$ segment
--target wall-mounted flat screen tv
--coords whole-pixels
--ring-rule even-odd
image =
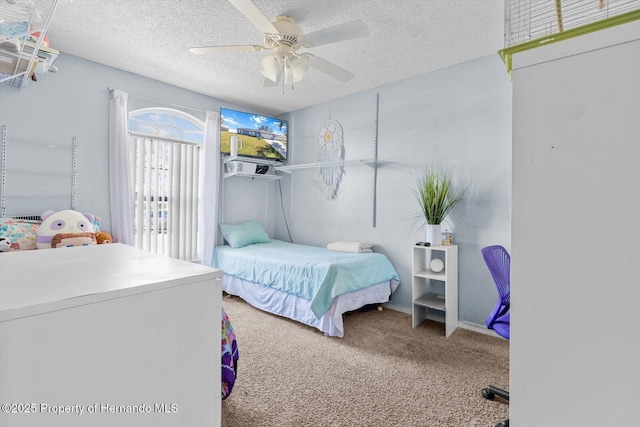
[[[231,154],[230,144],[232,136],[240,140],[237,156],[278,161],[286,160],[287,156],[288,128],[287,121],[271,117],[256,114],[221,108],[220,112],[221,122],[221,153],[226,154]]]

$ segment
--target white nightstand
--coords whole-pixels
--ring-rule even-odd
[[[438,320],[444,320],[446,337],[450,336],[457,327],[458,323],[458,245],[443,246],[413,246],[412,276],[412,323],[414,328],[427,318]],[[431,264],[434,259],[442,261],[443,271],[434,271]],[[437,260],[433,265],[438,270]]]

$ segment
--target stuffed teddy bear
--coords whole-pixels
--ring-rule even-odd
[[[94,222],[95,218],[92,214],[86,213],[82,213],[72,210],[65,210],[57,212],[50,210],[42,214],[42,222],[37,232],[36,245],[37,249],[45,249],[52,248],[52,241],[55,235],[62,234],[94,233]],[[95,243],[95,236],[92,241]]]
[[[108,232],[102,231],[95,233],[97,244],[104,244],[113,243],[113,238]]]
[[[11,248],[11,244],[10,240],[4,237],[0,237],[0,252],[6,252],[10,250]]]

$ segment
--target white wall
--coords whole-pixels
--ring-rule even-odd
[[[375,244],[375,250],[386,254],[399,272],[401,283],[390,304],[409,309],[411,304],[411,247],[415,242],[425,240],[425,228],[414,228],[414,218],[420,209],[414,195],[416,172],[429,163],[443,163],[471,181],[471,187],[462,202],[455,208],[448,219],[453,227],[455,244],[459,244],[459,287],[460,319],[481,325],[497,300],[495,286],[480,254],[481,247],[498,243],[510,248],[511,136],[511,82],[502,62],[497,54],[290,113],[291,145],[291,164],[315,162],[317,158],[316,134],[320,125],[329,118],[339,121],[344,128],[345,160],[374,157],[376,94],[379,94],[378,135],[378,158],[391,163],[378,169],[376,208],[376,227],[373,227],[373,171],[367,167],[347,167],[335,201],[328,201],[321,192],[317,169],[294,171],[293,177],[282,180],[285,210],[294,242],[322,245],[338,240],[368,241]],[[277,238],[289,239],[280,212],[276,216]],[[293,193],[288,189],[293,182]]]
[[[512,306],[510,422],[519,427],[560,425],[588,427],[638,425],[640,418],[640,378],[638,364],[640,360],[640,329],[637,323],[637,306],[640,299],[640,220],[640,20],[627,24],[514,55],[514,94]]]
[[[376,244],[376,250],[387,254],[399,272],[402,283],[392,299],[392,304],[409,311],[411,298],[411,245],[424,239],[424,230],[414,228],[412,217],[420,211],[413,194],[416,171],[429,162],[449,164],[471,180],[471,186],[465,198],[454,210],[449,219],[453,226],[455,243],[460,244],[460,318],[468,322],[483,324],[496,299],[495,287],[480,255],[482,246],[498,243],[510,247],[511,131],[511,82],[497,54],[288,114],[289,115],[291,163],[316,162],[315,135],[320,124],[331,116],[344,125],[346,158],[372,157],[375,113],[374,100],[379,93],[379,158],[393,163],[378,169],[377,226],[372,228],[372,171],[366,167],[347,169],[336,201],[329,202],[320,194],[316,170],[294,172],[292,194],[288,177],[277,183],[234,177],[225,181],[224,218],[229,224],[256,218],[264,224],[272,237],[288,240],[279,193],[282,188],[284,209],[294,241],[320,245],[339,239],[362,240]],[[43,76],[21,92],[12,87],[0,85],[0,124],[6,124],[12,132],[34,136],[79,137],[79,161],[77,210],[90,212],[102,218],[103,229],[110,229],[107,156],[108,87],[167,102],[167,105],[132,96],[129,101],[132,107],[181,105],[199,109],[186,111],[198,117],[202,110],[224,107],[246,110],[242,107],[68,55],[62,54],[57,62],[60,72]],[[293,193],[293,206],[288,202]]]
[[[76,209],[83,212],[90,212],[102,219],[101,228],[106,231],[110,230],[107,152],[109,87],[123,90],[143,97],[130,96],[129,102],[130,108],[140,108],[148,106],[156,106],[180,109],[203,120],[205,109],[217,111],[222,106],[241,108],[216,99],[62,53],[56,62],[59,71],[54,74],[41,75],[37,82],[31,82],[21,91],[16,87],[0,84],[0,125],[7,125],[10,134],[34,139],[47,138],[69,142],[74,135],[78,138],[78,192]],[[168,105],[153,100],[165,101]]]

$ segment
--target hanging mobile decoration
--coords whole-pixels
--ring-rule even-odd
[[[319,174],[324,192],[328,200],[333,200],[336,198],[337,190],[343,174],[343,166],[338,163],[344,160],[343,132],[340,123],[334,120],[328,120],[320,126],[317,134],[318,154],[318,163],[330,163],[326,166],[321,166]]]

